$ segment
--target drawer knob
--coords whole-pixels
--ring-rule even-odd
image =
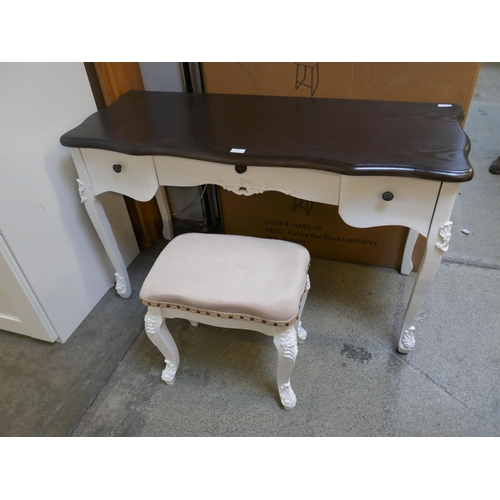
[[[394,196],[395,195],[391,192],[387,191],[382,194],[382,196],[383,200],[388,202],[389,201],[393,200]]]
[[[115,164],[113,165],[113,169],[116,173],[120,173],[122,169],[122,166],[119,164]]]
[[[247,171],[247,166],[243,165],[236,165],[235,168],[236,172],[240,174],[242,174]]]

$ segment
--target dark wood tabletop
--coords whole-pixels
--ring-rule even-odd
[[[461,126],[463,115],[461,105],[444,103],[419,103],[339,99],[137,91],[129,91],[110,106],[93,114],[80,125],[62,136],[59,142],[68,147],[104,149],[132,155],[166,155],[238,165],[296,167],[324,170],[347,175],[383,175],[424,178],[452,182],[469,181],[474,173],[468,159],[470,141]],[[241,153],[230,152],[235,149],[245,151]]]

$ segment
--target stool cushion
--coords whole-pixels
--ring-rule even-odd
[[[288,326],[297,320],[302,296],[305,292],[310,256],[308,250],[297,244],[284,241],[222,234],[187,233],[174,238],[161,253],[147,276],[140,293],[141,301],[147,306],[180,309],[196,313],[231,319],[241,319],[279,326]]]

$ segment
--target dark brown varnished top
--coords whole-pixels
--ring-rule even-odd
[[[298,167],[329,171],[347,175],[382,175],[424,178],[452,182],[469,181],[474,174],[468,159],[470,141],[461,126],[463,113],[460,105],[441,107],[437,104],[317,98],[130,91],[110,106],[93,114],[79,126],[63,135],[59,141],[66,147],[105,149],[132,155],[166,155],[238,165]],[[246,150],[244,154],[230,153],[233,148]]]

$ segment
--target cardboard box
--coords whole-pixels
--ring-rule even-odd
[[[405,101],[459,103],[462,107],[466,117],[472,98],[481,63],[301,63],[288,62],[284,63],[202,63],[205,91],[215,93],[293,96]],[[399,269],[401,262],[408,229],[399,227],[381,227],[365,229],[352,228],[344,223],[338,214],[337,207],[298,200],[276,192],[269,192],[250,197],[238,196],[220,189],[221,212],[226,233],[297,240],[303,243],[313,256]],[[420,235],[413,256],[414,270],[418,270],[426,240]],[[286,234],[271,231],[286,228]]]
[[[476,63],[303,63],[285,62],[287,63],[203,63],[202,68],[206,92],[216,93],[293,96],[383,100],[425,102],[450,102],[460,104],[466,115],[470,105],[481,64]]]
[[[303,200],[275,192],[267,192],[252,196],[240,196],[220,188],[219,192],[224,229],[227,234],[243,235],[291,241],[305,246],[313,257],[323,258],[400,269],[408,228],[392,226],[361,229],[352,227],[344,223],[338,213],[338,207],[321,203]],[[423,255],[426,240],[422,237],[417,243],[413,255],[414,270],[418,268]]]

